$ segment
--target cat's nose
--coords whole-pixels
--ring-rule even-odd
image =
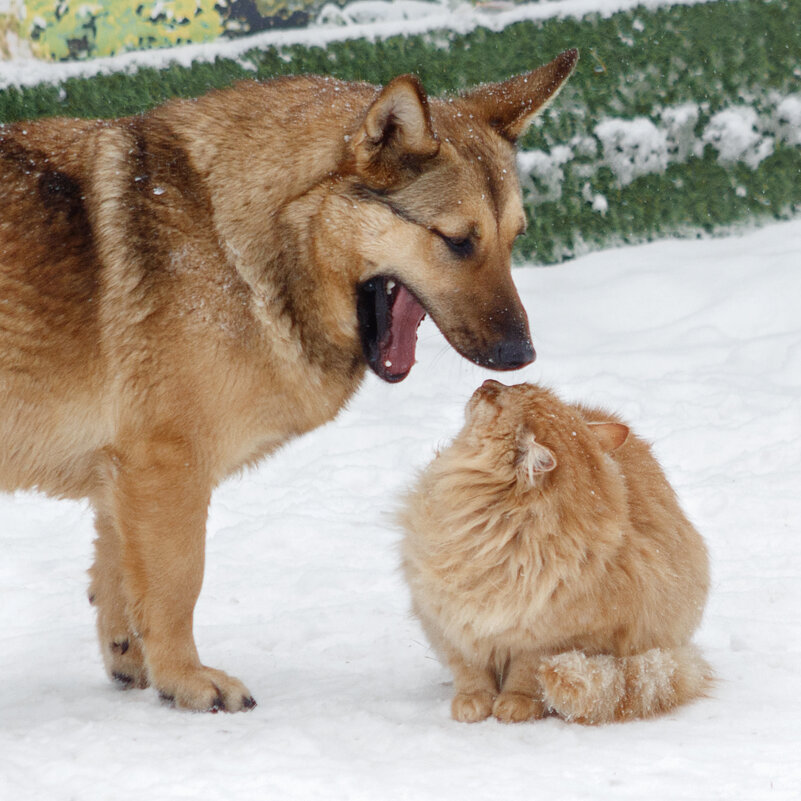
[[[501,391],[505,389],[505,385],[493,379],[486,379],[475,393],[485,400],[492,400],[498,397]]]

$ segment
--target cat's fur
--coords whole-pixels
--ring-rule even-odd
[[[505,722],[539,718],[550,712],[572,721],[595,724],[658,715],[707,692],[713,673],[689,639],[702,617],[709,581],[705,543],[683,513],[651,449],[614,415],[597,409],[562,403],[550,390],[527,384],[508,387],[490,380],[477,390],[467,407],[465,427],[425,470],[400,515],[404,528],[403,559],[415,609],[432,643],[451,668],[454,678],[453,718],[473,722],[492,715]]]

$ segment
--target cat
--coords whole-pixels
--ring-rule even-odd
[[[555,714],[568,721],[597,724],[659,715],[710,691],[713,671],[690,640],[702,617],[709,584],[708,554],[703,540],[681,510],[675,494],[647,444],[615,416],[599,409],[563,403],[551,390],[530,384],[507,386],[488,379],[467,402],[465,427],[423,472],[400,511],[402,562],[416,612],[433,646],[454,673],[452,715],[457,721],[476,722],[492,715],[502,722],[520,722]]]

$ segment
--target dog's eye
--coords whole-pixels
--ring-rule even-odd
[[[474,251],[474,246],[472,237],[450,237],[438,231],[437,234],[447,246],[452,253],[456,256],[463,259],[470,257]]]

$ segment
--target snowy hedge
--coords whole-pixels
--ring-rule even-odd
[[[165,58],[158,66],[24,87],[9,85],[0,92],[0,121],[55,114],[108,117],[138,112],[172,95],[191,96],[245,77],[267,78],[288,73],[313,72],[383,83],[400,72],[417,72],[430,92],[439,93],[525,71],[570,46],[579,46],[583,58],[568,86],[522,143],[519,160],[531,225],[519,248],[519,256],[547,263],[614,242],[720,230],[744,221],[791,216],[801,211],[801,4],[801,0],[736,0],[683,6],[641,7],[613,14],[520,21],[492,31],[489,27],[334,41],[321,46],[274,43],[231,56],[178,65]]]

